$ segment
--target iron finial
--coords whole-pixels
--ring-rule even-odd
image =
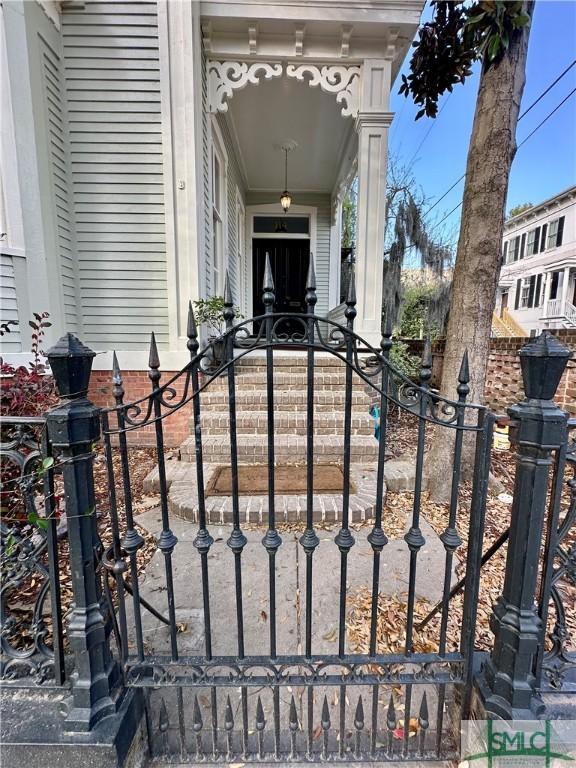
[[[432,374],[432,351],[430,338],[428,336],[425,341],[424,346],[421,363],[420,377],[420,382],[422,386],[427,386]]]
[[[232,709],[229,695],[228,694],[227,699],[225,713],[225,730],[232,730],[234,726],[234,718]]]
[[[292,732],[297,731],[299,726],[297,713],[294,695],[292,695],[290,704],[289,713],[289,727]]]
[[[350,271],[350,279],[348,289],[346,304],[354,306],[357,300],[356,296],[355,275],[355,270],[352,264]]]
[[[195,353],[199,348],[197,326],[193,309],[192,300],[189,301],[187,320],[187,347],[191,354]]]
[[[151,332],[150,344],[149,359],[148,363],[150,368],[154,370],[158,369],[160,367],[160,363],[157,345],[154,332]]]
[[[271,293],[274,289],[274,282],[271,267],[270,260],[268,251],[265,255],[265,265],[263,281],[263,291],[266,292],[270,291]]]
[[[314,257],[312,253],[310,253],[310,257],[308,270],[306,282],[306,290],[316,290],[316,281],[314,261]]]
[[[359,696],[354,719],[354,725],[357,730],[360,730],[364,728],[364,714],[363,707],[362,698],[363,697]]]
[[[124,394],[123,382],[120,368],[117,356],[116,351],[113,351],[112,366],[113,395],[117,405],[121,405]]]
[[[226,269],[224,287],[224,306],[223,315],[227,328],[231,327],[235,316],[229,271]]]
[[[391,693],[387,713],[386,720],[387,724],[387,728],[392,731],[396,728],[397,719],[394,704],[393,696]]]
[[[330,714],[326,695],[325,694],[322,707],[321,722],[322,727],[324,730],[328,730],[331,724],[330,719]]]
[[[264,712],[260,696],[258,696],[257,704],[256,709],[256,730],[263,730],[266,723],[265,719]]]
[[[468,352],[466,348],[463,355],[461,365],[458,376],[458,381],[457,392],[461,400],[465,400],[471,388],[468,385],[470,380],[469,367]]]

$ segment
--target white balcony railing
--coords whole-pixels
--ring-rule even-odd
[[[559,317],[563,314],[562,309],[562,299],[558,298],[553,300],[548,300],[546,310],[546,317]]]
[[[570,325],[576,326],[576,306],[567,300],[563,304],[562,299],[556,299],[552,300],[549,300],[546,305],[546,318],[563,318],[567,320]]]

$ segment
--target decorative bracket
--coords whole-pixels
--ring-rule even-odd
[[[211,61],[208,64],[208,78],[209,98],[208,111],[212,113],[219,112],[226,112],[228,108],[227,99],[232,97],[235,90],[240,90],[250,84],[259,84],[262,75],[266,79],[282,76],[282,63],[273,64],[261,62],[252,63],[228,61],[223,62]]]
[[[321,90],[336,95],[336,101],[343,104],[341,115],[345,117],[351,116],[356,118],[359,108],[359,91],[361,68],[356,66],[327,65],[320,67],[310,64],[297,65],[288,64],[286,70],[287,76],[301,81],[308,75],[310,87],[320,86]]]

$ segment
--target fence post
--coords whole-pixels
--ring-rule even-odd
[[[98,541],[96,523],[92,445],[100,436],[99,410],[87,398],[92,362],[95,353],[69,332],[48,351],[47,355],[61,402],[47,414],[48,435],[53,447],[56,465],[61,465],[65,497],[72,584],[74,602],[67,630],[69,641],[74,654],[74,671],[72,677],[72,705],[67,715],[65,729],[71,731],[90,731],[100,720],[116,711],[116,704],[112,694],[118,677],[117,666],[110,653],[106,623],[101,606],[101,585],[96,571]]]
[[[554,404],[553,399],[572,352],[545,330],[539,337],[522,348],[520,354],[525,400],[507,410],[511,418],[511,442],[516,446],[516,462],[515,481],[503,591],[494,605],[490,623],[495,636],[493,648],[477,679],[481,700],[488,715],[508,719],[529,719],[542,713],[543,705],[538,695],[539,682],[534,673],[538,647],[543,632],[535,603],[540,558],[542,554],[544,521],[546,512],[550,469],[554,462],[553,453],[567,441],[567,414]]]

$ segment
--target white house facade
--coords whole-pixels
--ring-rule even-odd
[[[495,331],[513,331],[512,335],[532,335],[544,329],[576,328],[576,187],[572,187],[549,199],[524,211],[506,222],[504,230],[502,258],[503,262],[498,288],[494,324]]]
[[[98,351],[117,350],[123,369],[145,369],[150,331],[155,331],[165,369],[178,369],[186,360],[186,317],[189,300],[222,294],[225,271],[230,275],[234,299],[246,317],[258,313],[264,252],[271,256],[279,308],[297,309],[302,303],[309,258],[315,259],[319,314],[340,315],[341,201],[353,178],[358,177],[356,264],[358,332],[373,343],[379,339],[388,133],[393,116],[388,106],[391,85],[416,31],[423,0],[286,0],[280,4],[255,0],[139,0],[131,2],[9,0],[2,5],[2,320],[17,319],[21,326],[3,338],[3,355],[15,359],[27,359],[27,322],[33,312],[49,311],[52,324],[48,344],[68,329]],[[292,201],[286,214],[279,201],[286,184]],[[110,367],[110,354],[97,357],[95,367]]]

